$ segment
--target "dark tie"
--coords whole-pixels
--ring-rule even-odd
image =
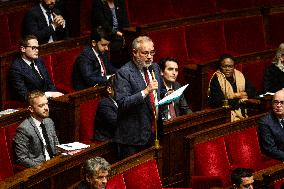
[[[42,130],[42,132],[46,145],[45,147],[51,159],[53,156],[53,154],[50,142],[48,136],[45,125],[42,123],[41,122],[40,126]]]
[[[106,69],[104,63],[103,57],[104,56],[100,55],[99,56],[101,63],[102,69],[103,67],[104,76],[106,76]]]
[[[40,74],[36,69],[35,67],[35,63],[33,61],[31,64],[31,67],[34,73],[39,80],[42,80],[43,79]]]
[[[52,12],[49,10],[47,11],[46,12],[46,13],[48,17],[49,25],[51,25],[53,21],[51,16]]]

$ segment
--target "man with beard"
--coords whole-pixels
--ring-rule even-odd
[[[268,114],[259,120],[258,124],[259,124],[260,145],[262,148],[263,152],[272,158],[284,162],[284,91],[283,89],[277,92],[276,92],[273,98],[272,105],[273,111]]]
[[[111,33],[105,28],[99,26],[92,31],[90,45],[84,48],[84,49],[78,57],[74,65],[72,76],[73,86],[75,90],[82,90],[91,87],[95,86],[97,84],[105,84],[110,76],[115,72],[115,68],[110,64],[108,53],[111,36]]]
[[[43,92],[39,91],[32,91],[28,96],[29,109],[31,116],[22,122],[16,130],[16,133],[14,139],[16,159],[16,162],[26,167],[32,167],[38,165],[43,162],[50,159],[56,155],[56,147],[59,143],[58,138],[57,138],[53,121],[49,117],[49,112],[48,101],[46,97]]]
[[[159,66],[155,63],[153,63],[153,57],[155,53],[153,41],[148,36],[140,36],[133,41],[132,46],[132,51],[133,59],[118,70],[117,73],[115,83],[116,101],[118,105],[117,128],[114,139],[118,144],[118,151],[121,158],[123,158],[131,155],[152,145],[155,131],[154,124],[155,121],[154,116],[156,109],[154,104],[155,100],[155,93],[158,101],[160,98],[160,89],[162,81],[160,75],[160,71]]]
[[[47,97],[52,97],[54,98],[63,95],[62,93],[56,91],[56,89],[53,83],[50,78],[49,74],[42,59],[38,57],[39,52],[38,47],[39,49],[38,41],[36,37],[32,35],[25,36],[20,42],[20,46],[21,56],[14,60],[10,68],[9,73],[9,84],[12,90],[11,94],[15,100],[25,101],[28,93],[34,90],[39,90],[45,92]]]
[[[40,3],[36,6],[31,9],[26,15],[23,21],[23,36],[30,35],[34,35],[37,37],[40,44],[50,43],[51,42],[64,39],[67,37],[66,23],[59,10],[55,8],[55,4],[56,0],[40,0]]]

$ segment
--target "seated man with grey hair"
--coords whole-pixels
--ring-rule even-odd
[[[110,164],[103,158],[99,157],[95,157],[88,160],[84,163],[84,181],[81,182],[77,188],[78,189],[104,189],[106,188],[107,180],[109,174],[110,168]]]

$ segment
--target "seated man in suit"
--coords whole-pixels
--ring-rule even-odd
[[[109,76],[115,72],[114,68],[109,61],[108,51],[111,38],[111,32],[106,29],[100,26],[92,30],[91,38],[91,42],[90,46],[85,47],[84,49],[76,60],[73,69],[72,78],[73,82],[73,86],[75,90],[80,90],[95,86],[97,84],[105,84]]]
[[[105,189],[106,187],[108,177],[111,166],[104,158],[99,157],[95,157],[88,160],[84,163],[83,171],[84,173],[84,179],[79,185],[77,188],[78,189]]]
[[[273,158],[281,161],[284,162],[284,91],[283,89],[277,92],[276,92],[273,98],[272,105],[273,111],[271,112],[267,115],[260,119],[258,123],[259,125],[260,144],[264,153]]]
[[[14,60],[10,68],[8,78],[9,76],[9,84],[12,90],[12,94],[16,100],[25,101],[27,93],[35,90],[39,90],[45,92],[47,97],[52,97],[54,98],[63,95],[62,93],[56,91],[56,89],[43,62],[43,60],[38,57],[39,52],[38,49],[39,48],[38,41],[36,37],[32,35],[25,36],[20,42],[20,48],[21,56]]]
[[[117,127],[117,109],[118,109],[116,101],[114,99],[115,92],[113,88],[114,82],[114,76],[110,78],[109,79],[107,85],[107,90],[108,94],[106,97],[102,97],[98,106],[98,108],[96,112],[95,125],[95,137],[94,135],[95,140],[101,141],[105,141],[113,138],[114,137],[114,133]]]
[[[24,166],[28,167],[32,167],[38,165],[43,162],[50,159],[57,154],[56,147],[59,143],[57,138],[53,121],[49,118],[49,112],[48,101],[46,97],[43,92],[39,91],[32,91],[28,96],[28,102],[29,106],[28,108],[32,116],[22,122],[16,130],[16,133],[14,139],[14,143],[16,158],[16,162]]]
[[[179,61],[174,58],[162,58],[159,63],[161,71],[161,77],[162,75],[164,85],[161,93],[162,97],[170,94],[174,91],[181,87],[181,85],[177,82],[176,81],[178,74],[178,62]],[[188,105],[184,96],[184,95],[179,99],[174,101],[167,105],[162,106],[160,109],[161,117],[163,121],[165,121],[173,119],[178,116],[184,115],[192,112],[188,106]]]
[[[59,40],[66,39],[68,34],[67,35],[66,23],[59,10],[55,8],[55,6],[56,0],[40,0],[40,3],[31,9],[25,16],[23,20],[23,36],[30,35],[35,35],[38,39],[39,43],[42,44],[48,43]]]
[[[254,184],[254,180],[252,171],[251,169],[243,168],[237,168],[235,169],[234,169],[231,175],[231,182],[233,186],[232,188],[235,189],[253,189]]]

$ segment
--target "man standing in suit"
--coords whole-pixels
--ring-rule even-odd
[[[267,115],[261,118],[258,123],[259,125],[260,143],[264,153],[273,158],[281,161],[284,162],[284,91],[283,89],[275,93],[272,103],[273,111],[271,112]]]
[[[178,74],[178,62],[179,61],[174,58],[165,58],[161,59],[159,64],[161,69],[161,75],[163,79],[163,83],[164,83],[162,90],[162,95],[166,96],[170,94],[174,91],[181,87],[181,85],[177,82],[176,81]],[[183,94],[180,99],[174,101],[169,104],[165,105],[160,108],[161,117],[163,121],[171,120],[178,116],[184,115],[192,112],[188,106],[188,105],[184,96]]]
[[[56,89],[42,60],[38,56],[39,52],[39,48],[38,41],[36,37],[32,35],[25,36],[20,42],[20,47],[21,57],[14,60],[10,68],[9,73],[9,84],[12,90],[12,94],[15,98],[17,100],[25,101],[27,93],[35,90],[39,90],[45,92],[47,97],[52,97],[54,98],[63,95],[62,93],[56,91]]]
[[[18,128],[16,129],[16,133],[14,139],[16,159],[16,162],[24,166],[28,167],[32,167],[52,158],[52,157],[56,155],[56,147],[59,143],[57,138],[53,121],[49,118],[49,110],[47,97],[40,91],[32,91],[28,96],[29,109],[31,116],[22,122]]]
[[[51,42],[64,39],[67,38],[68,33],[67,35],[66,23],[64,19],[60,14],[59,10],[55,8],[55,4],[56,0],[40,0],[40,3],[31,9],[26,15],[23,21],[23,36],[30,35],[34,35],[37,37],[40,44],[50,43]]]
[[[156,93],[158,101],[160,98],[160,88],[162,83],[159,66],[155,63],[153,63],[153,57],[155,53],[153,41],[148,37],[144,36],[140,36],[133,41],[132,48],[133,59],[118,70],[116,75],[115,84],[116,100],[118,104],[118,114],[117,121],[118,127],[115,134],[115,140],[119,145],[119,154],[121,158],[129,156],[149,146],[153,145],[154,133],[155,133],[154,122],[155,100],[154,96]]]
[[[72,78],[73,82],[73,86],[75,90],[80,90],[95,86],[97,84],[105,84],[110,75],[116,71],[109,61],[108,51],[111,37],[111,32],[106,29],[100,26],[92,30],[91,39],[91,45],[86,47],[81,53],[78,58],[77,58],[73,68]]]

